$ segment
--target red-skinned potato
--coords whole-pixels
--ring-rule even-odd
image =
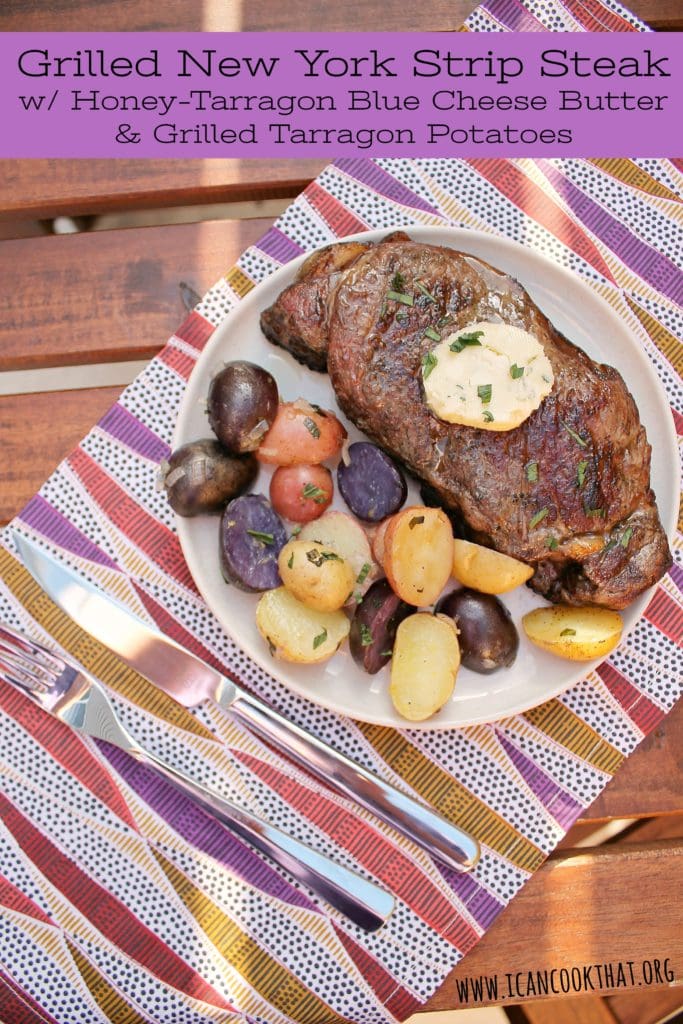
[[[295,402],[281,403],[272,425],[260,444],[257,454],[259,461],[280,466],[317,465],[338,455],[347,435],[344,427],[334,414],[312,405],[302,398]]]
[[[288,467],[278,467],[274,473],[270,485],[270,500],[277,513],[290,521],[303,524],[317,519],[324,513],[331,503],[333,495],[333,483],[331,474],[328,469],[322,466],[301,465]]]

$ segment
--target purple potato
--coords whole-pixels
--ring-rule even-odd
[[[406,500],[407,488],[405,479],[399,468],[383,450],[369,442],[356,442],[348,447],[348,463],[341,461],[336,472],[340,492],[351,511],[359,518],[369,522],[378,522],[398,511]]]
[[[209,390],[207,408],[210,426],[225,448],[234,453],[242,453],[256,450],[276,416],[279,400],[277,384],[270,373],[258,365],[245,361],[236,361],[227,364],[212,379]]]
[[[514,662],[519,644],[518,633],[507,609],[495,596],[481,593],[473,589],[465,588],[450,593],[440,600],[436,607],[436,611],[452,617],[458,629],[462,664],[477,673],[488,674],[502,667],[508,667]]]
[[[251,484],[258,470],[258,463],[253,455],[236,456],[228,454],[215,439],[203,439],[186,444],[174,451],[168,460],[161,464],[159,480],[165,489],[169,503],[176,513],[185,517],[218,513],[234,498]]]
[[[358,606],[351,626],[349,638],[351,653],[357,664],[371,675],[377,672],[391,659],[396,632],[400,623],[416,609],[401,600],[393,591],[387,579],[380,579],[373,583]]]
[[[220,558],[222,574],[226,581],[249,593],[272,589],[281,585],[281,579],[278,569],[278,554],[288,539],[284,525],[264,495],[249,494],[234,499],[224,511],[220,528]]]

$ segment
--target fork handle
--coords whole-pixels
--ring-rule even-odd
[[[287,870],[296,878],[327,901],[358,926],[367,931],[375,931],[386,921],[394,906],[393,897],[377,885],[308,846],[248,811],[239,807],[216,792],[162,760],[150,751],[138,748],[129,752],[155,769],[205,810],[235,833]]]
[[[272,743],[326,783],[341,791],[422,847],[434,857],[459,873],[471,870],[479,860],[480,848],[476,839],[425,805],[381,779],[310,733],[250,696],[242,694],[229,704],[229,711],[260,737]]]

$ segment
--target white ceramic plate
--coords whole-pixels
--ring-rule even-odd
[[[665,529],[672,536],[677,516],[676,440],[665,394],[642,347],[610,307],[574,274],[514,242],[469,230],[431,227],[410,227],[411,237],[426,243],[445,245],[473,254],[516,277],[557,328],[594,358],[614,365],[622,373],[636,401],[652,447],[652,481]],[[255,627],[256,595],[246,594],[223,582],[218,561],[218,517],[178,519],[179,536],[187,562],[198,588],[225,629],[251,658],[297,693],[329,709],[363,721],[404,728],[409,724],[397,715],[388,696],[389,667],[372,677],[360,671],[347,650],[341,650],[325,665],[297,666],[273,659]],[[200,357],[188,385],[177,422],[174,447],[211,434],[204,410],[210,379],[224,362],[241,358],[263,365],[274,375],[284,401],[303,397],[337,413],[346,424],[352,442],[363,436],[340,414],[328,376],[305,369],[284,351],[267,342],[259,329],[259,315],[292,280],[304,256],[275,272],[246,296],[215,332]],[[599,662],[569,662],[540,651],[528,642],[520,625],[523,613],[545,602],[524,586],[503,597],[520,632],[520,650],[512,667],[485,676],[461,668],[453,697],[437,715],[425,723],[410,724],[410,728],[449,728],[493,720],[531,708],[569,688]],[[626,631],[632,629],[650,600],[646,593],[623,613]],[[264,466],[251,490],[267,494],[271,470]],[[383,230],[355,236],[375,240],[388,234]],[[422,504],[413,486],[407,502],[413,497]],[[346,508],[336,495],[333,507]]]

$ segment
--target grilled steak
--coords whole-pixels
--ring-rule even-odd
[[[339,243],[315,255],[262,318],[264,333],[313,369],[327,369],[342,411],[363,431],[433,489],[445,507],[458,513],[470,538],[537,567],[530,585],[551,601],[622,608],[662,577],[672,560],[650,485],[650,448],[634,402],[617,370],[593,361],[557,331],[514,279],[476,258],[448,249],[392,236],[379,244]],[[541,343],[554,369],[553,391],[521,426],[502,433],[442,422],[429,410],[424,399],[421,368],[424,355],[438,343],[424,331],[444,337],[477,321],[504,322],[531,332]],[[398,280],[414,300],[411,307],[386,297]],[[537,463],[537,479],[528,480],[527,465]]]

